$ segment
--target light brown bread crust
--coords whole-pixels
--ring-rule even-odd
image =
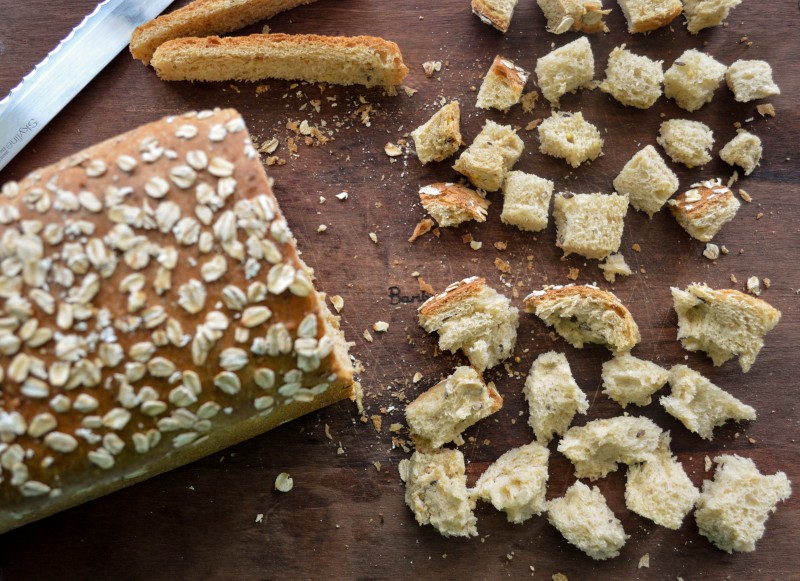
[[[434,183],[420,189],[419,193],[421,204],[425,209],[437,222],[441,227],[455,226],[465,221],[473,220],[480,223],[486,221],[488,208],[491,203],[486,198],[476,191],[463,185],[451,183]]]
[[[620,0],[620,5],[625,15],[628,22],[628,31],[631,33],[642,33],[658,29],[667,25],[680,15],[683,10],[680,0],[658,0],[656,3],[651,0]],[[666,4],[666,10],[654,11],[652,4]],[[648,8],[650,9],[649,15],[644,17]]]
[[[508,30],[517,0],[507,0],[503,3],[490,0],[471,0],[471,6],[473,13],[479,17],[484,23],[489,24],[498,30],[504,33]],[[503,10],[501,4],[507,5],[512,4],[510,11],[507,9]]]
[[[418,312],[420,317],[427,318],[433,316],[468,297],[476,295],[480,293],[486,285],[485,278],[472,277],[452,284],[446,288],[444,292],[440,293],[429,299],[419,307]]]

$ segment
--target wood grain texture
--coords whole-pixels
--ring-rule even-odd
[[[610,49],[624,42],[633,51],[670,63],[687,48],[705,49],[726,65],[741,57],[770,61],[783,94],[772,99],[778,117],[762,119],[752,103],[737,103],[723,85],[710,104],[690,115],[663,97],[647,112],[621,106],[598,90],[563,97],[563,110],[579,110],[604,133],[604,156],[576,170],[539,153],[536,132],[519,131],[527,147],[516,168],[554,180],[558,190],[611,192],[613,178],[636,150],[653,143],[661,120],[676,117],[702,120],[715,130],[715,154],[734,134],[737,120],[763,138],[765,154],[760,168],[738,184],[754,197],[714,240],[731,251],[713,263],[701,256],[704,244],[690,239],[665,210],[653,217],[629,211],[621,250],[637,274],[607,286],[595,262],[572,256],[562,261],[552,226],[535,237],[499,223],[502,198],[494,193],[488,221],[425,236],[412,245],[406,241],[424,213],[418,202],[418,186],[459,177],[446,162],[421,166],[413,155],[390,159],[382,151],[429,118],[443,98],[461,100],[463,137],[469,144],[486,119],[523,126],[550,113],[541,101],[530,115],[515,107],[507,115],[475,109],[476,88],[497,53],[532,71],[538,57],[578,36],[545,33],[543,16],[533,0],[521,1],[506,36],[480,23],[463,0],[422,4],[360,0],[321,0],[270,20],[274,32],[377,35],[398,42],[411,72],[405,82],[419,93],[387,98],[380,91],[267,82],[270,90],[257,95],[253,84],[165,84],[127,53],[120,54],[0,175],[1,183],[91,144],[167,114],[215,106],[238,107],[258,141],[279,137],[286,165],[269,167],[281,205],[322,290],[344,297],[343,325],[364,368],[367,414],[383,417],[379,434],[347,401],[306,417],[212,457],[3,536],[0,545],[0,579],[165,579],[180,578],[295,579],[514,578],[564,573],[570,578],[637,579],[793,579],[800,569],[796,547],[800,523],[798,494],[777,508],[755,553],[727,555],[701,537],[691,516],[677,532],[664,529],[624,509],[624,471],[598,482],[631,538],[618,559],[596,563],[566,543],[542,516],[514,526],[487,504],[477,507],[479,539],[443,539],[429,527],[419,527],[405,506],[396,463],[409,455],[393,445],[389,424],[403,421],[403,397],[413,398],[466,360],[460,356],[434,355],[436,339],[416,325],[416,303],[391,304],[389,287],[396,286],[404,296],[418,295],[415,270],[437,290],[468,275],[480,275],[501,292],[522,296],[545,283],[566,283],[570,267],[580,269],[577,281],[613,289],[634,315],[643,337],[634,354],[665,366],[686,363],[758,410],[757,422],[720,428],[710,443],[690,433],[657,404],[628,412],[645,415],[672,432],[673,448],[697,486],[707,477],[703,458],[734,452],[754,459],[765,474],[783,469],[794,483],[800,482],[797,397],[800,361],[794,352],[800,326],[798,156],[800,88],[793,23],[799,14],[795,2],[744,3],[732,13],[728,26],[688,35],[681,19],[649,35],[628,35],[618,5],[607,19],[611,34],[590,37],[601,79]],[[669,288],[696,282],[739,289],[750,275],[772,279],[763,297],[784,313],[748,375],[733,360],[716,369],[703,354],[686,353],[677,341]],[[533,439],[521,390],[525,375],[537,354],[553,349],[564,351],[591,404],[588,419],[613,417],[622,410],[601,392],[600,366],[610,355],[599,346],[578,350],[556,339],[534,317],[523,314],[516,351],[519,362],[489,372],[507,402],[501,412],[469,429],[464,447],[471,484],[499,454]],[[4,7],[0,28],[0,94],[4,94],[94,6],[94,0],[75,0],[64,6],[35,0]],[[335,139],[320,147],[300,145],[296,157],[287,151],[288,119],[328,124]],[[574,479],[572,466],[552,445],[549,497],[561,496]],[[700,179],[731,175],[731,168],[716,158],[703,170],[672,166],[684,187]],[[273,491],[274,478],[285,470],[295,479],[294,490],[285,494]],[[389,331],[368,344],[361,334],[379,320],[390,322]],[[448,62],[440,73],[426,79],[421,64],[431,59]],[[368,127],[360,121],[361,96],[373,107]],[[467,232],[484,245],[475,252],[461,241]],[[493,266],[498,257],[513,268],[504,276]],[[638,569],[639,558],[650,554],[650,569]],[[350,192],[346,202],[334,198],[341,190]],[[507,242],[508,250],[496,251],[494,242]],[[321,99],[319,114],[307,102]],[[425,378],[412,385],[415,371]]]

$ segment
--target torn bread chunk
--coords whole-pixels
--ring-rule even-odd
[[[608,32],[608,28],[602,18],[612,11],[603,9],[602,0],[536,0],[547,21],[547,30],[555,34],[561,34],[570,31],[589,33]]]
[[[420,395],[406,407],[406,419],[412,437],[418,448],[438,448],[447,443],[460,441],[462,432],[480,420],[494,413],[502,408],[503,400],[492,382],[486,383],[477,371],[471,367],[461,366],[445,379]]]
[[[470,499],[466,484],[465,463],[463,455],[459,450],[440,449],[428,452],[415,451],[409,460],[402,460],[399,467],[401,477],[405,482],[405,500],[420,525],[431,525],[441,534],[446,537],[462,537],[477,536],[477,520],[473,512],[476,502]]]
[[[575,347],[581,348],[586,344],[602,344],[615,353],[623,353],[631,350],[640,340],[639,329],[629,311],[613,293],[601,290],[594,286],[582,285],[568,285],[566,286],[545,286],[542,290],[534,291],[524,299],[524,309],[526,313],[533,313],[547,324],[554,327],[557,333]]]
[[[673,119],[661,123],[657,139],[657,143],[662,146],[669,157],[676,163],[682,163],[691,169],[695,167],[702,166],[711,161],[712,158],[710,152],[714,142],[713,130],[702,122],[683,119]]]
[[[412,131],[411,136],[414,141],[416,153],[422,164],[437,161],[443,161],[457,152],[462,143],[462,139],[460,131],[460,106],[458,101],[453,101],[445,105],[424,124]]]
[[[564,497],[553,499],[547,503],[548,520],[564,537],[567,541],[594,559],[601,560],[617,557],[628,538],[621,523],[608,506],[605,498],[596,486],[590,487],[577,480],[566,492]]]
[[[733,454],[715,456],[716,468],[713,481],[705,480],[695,514],[700,533],[718,548],[729,553],[754,551],[756,543],[765,534],[765,525],[769,515],[777,510],[777,503],[788,500],[791,494],[791,483],[783,471],[767,476],[761,473],[753,460]]]
[[[670,210],[677,221],[693,238],[705,242],[712,240],[725,224],[733,220],[741,204],[729,188],[721,184],[721,179],[709,180],[696,184],[692,184],[692,188],[669,201]]]
[[[565,256],[575,253],[587,258],[600,259],[618,251],[624,227],[624,218],[627,213],[629,197],[625,195],[593,193],[589,194],[576,194],[569,192],[562,192],[555,195],[553,214],[557,229],[556,245],[563,250]]]
[[[535,515],[541,515],[546,509],[546,490],[548,478],[548,470],[549,450],[538,443],[534,442],[508,451],[501,456],[485,470],[470,493],[471,497],[489,502],[497,509],[505,512],[510,523],[520,524]]]
[[[451,183],[435,183],[422,187],[419,191],[420,200],[423,207],[436,221],[442,227],[456,226],[464,222],[472,220],[480,223],[485,221],[490,203],[486,198],[484,194],[462,185]]]
[[[728,67],[725,76],[727,85],[734,94],[735,100],[739,102],[747,102],[781,94],[780,89],[773,79],[771,66],[764,60],[737,60]]]
[[[569,364],[564,354],[551,351],[539,356],[534,362],[526,379],[523,392],[529,406],[530,413],[528,423],[533,428],[537,441],[546,445],[554,435],[560,436],[565,433],[577,413],[586,414],[589,404],[586,396],[574,380]]]
[[[657,448],[662,431],[652,420],[644,417],[620,416],[615,418],[591,421],[581,427],[573,427],[569,429],[559,443],[558,448],[575,466],[575,473],[578,478],[586,478],[593,480],[605,477],[609,473],[617,470],[619,463],[634,464],[652,459]]]
[[[519,103],[525,85],[529,76],[529,73],[509,60],[498,55],[494,60],[481,85],[477,98],[476,107],[484,109],[494,108],[501,111],[506,112],[514,105]]]
[[[761,139],[757,136],[745,130],[739,130],[736,136],[723,147],[719,153],[721,159],[730,165],[737,165],[744,170],[745,175],[750,175],[760,163],[763,151]]]
[[[611,283],[615,282],[617,276],[629,276],[633,274],[633,272],[625,260],[624,256],[618,253],[616,254],[612,254],[606,257],[604,262],[598,265],[603,272],[604,279]]]
[[[627,50],[624,44],[613,49],[609,57],[606,70],[606,78],[599,86],[600,90],[609,94],[622,104],[642,109],[649,109],[658,99],[662,93],[661,86],[664,80],[663,61],[654,61],[645,56],[637,55]]]
[[[560,98],[567,93],[575,93],[578,89],[588,87],[592,83],[594,75],[594,58],[590,44],[586,36],[581,37],[563,46],[553,50],[537,60],[535,71],[542,94],[550,102],[553,107],[558,107]]]
[[[677,177],[652,145],[648,145],[633,156],[626,164],[613,182],[614,187],[617,192],[624,195],[628,195],[630,203],[635,209],[646,213],[651,217],[660,210],[669,198],[678,190],[679,182]]]
[[[681,421],[687,429],[699,435],[704,439],[709,440],[713,439],[713,429],[724,424],[727,420],[742,421],[752,421],[756,419],[756,410],[736,398],[712,383],[699,373],[684,365],[676,365],[669,371],[669,380],[672,395],[660,397],[661,404],[669,414]]]
[[[512,171],[507,174],[503,187],[503,209],[501,215],[501,222],[516,226],[521,230],[537,232],[546,229],[548,222],[549,208],[554,186],[552,181],[530,174],[519,171]]]
[[[737,7],[743,0],[684,0],[683,10],[687,25],[687,30],[692,34],[698,34],[700,30],[721,25],[728,16],[730,9]]]
[[[666,385],[669,376],[668,371],[655,363],[634,357],[628,353],[615,356],[612,360],[603,363],[601,376],[603,381],[604,393],[624,408],[630,404],[645,406],[651,403],[653,394]]]
[[[512,19],[514,10],[517,4],[518,0],[471,0],[471,7],[473,12],[483,23],[487,24],[504,33],[508,30]]]
[[[499,124],[488,119],[481,131],[475,138],[472,144],[459,156],[452,168],[468,178],[473,185],[488,192],[493,192],[499,190],[507,174],[518,160],[524,148],[524,143],[511,126]]]
[[[585,119],[581,112],[572,113],[568,112],[554,112],[551,116],[541,122],[537,128],[540,141],[540,152],[555,157],[561,158],[574,168],[579,167],[581,163],[594,160],[602,154],[603,140],[597,127]]]
[[[664,88],[665,96],[674,100],[679,107],[691,112],[696,110],[712,100],[714,92],[716,91],[725,75],[727,67],[709,55],[694,49],[689,49],[679,56],[664,74]]]
[[[627,21],[629,33],[641,33],[651,31],[666,26],[682,13],[682,4],[680,0],[617,0]]]
[[[700,493],[686,473],[682,465],[671,453],[669,433],[663,433],[660,437],[659,445],[652,458],[642,463],[629,466],[627,476],[625,491],[626,508],[664,527],[675,530],[680,528],[685,517],[695,505]]]
[[[493,367],[502,361],[512,356],[516,341],[519,318],[518,309],[510,304],[509,299],[487,286],[484,278],[472,277],[450,285],[445,291],[427,300],[418,310],[420,324],[428,333],[436,331],[439,335],[439,349],[454,352],[460,349],[464,352],[473,367],[480,371]]]

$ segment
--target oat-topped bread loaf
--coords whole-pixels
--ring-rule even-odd
[[[168,81],[256,81],[268,78],[371,87],[382,87],[390,94],[396,94],[396,86],[402,82],[408,72],[397,44],[377,37],[365,36],[346,37],[342,36],[296,35],[275,33],[221,38],[216,36],[199,38],[189,37],[168,41],[158,47],[152,58],[152,63],[159,77]]]
[[[512,19],[514,10],[517,4],[518,0],[471,0],[471,7],[474,14],[479,17],[482,22],[491,26],[504,33],[508,30]]]
[[[197,459],[351,394],[352,370],[342,332],[313,286],[311,270],[300,260],[291,231],[281,213],[241,116],[233,110],[216,110],[166,118],[100,144],[4,186],[0,204],[3,310],[0,364],[5,379],[0,393],[0,531],[13,528]]]
[[[486,220],[488,208],[491,203],[486,198],[484,193],[476,191],[463,185],[451,183],[435,183],[423,187],[419,190],[420,202],[425,209],[436,221],[442,227],[456,226],[466,221],[474,220],[481,223]]]
[[[524,299],[524,312],[535,314],[547,324],[553,326],[557,333],[575,347],[581,348],[586,344],[603,344],[615,353],[623,353],[631,350],[640,340],[639,329],[629,311],[614,294],[590,285],[569,285],[565,286],[545,286],[542,290],[534,291]]]
[[[556,34],[560,34],[570,31],[589,33],[608,32],[608,29],[602,18],[612,10],[603,10],[602,0],[536,0],[547,21],[547,30]]]
[[[135,58],[148,64],[158,46],[169,40],[185,37],[203,36],[225,34],[273,17],[282,12],[299,6],[312,3],[317,0],[195,0],[187,5],[140,26],[133,33],[130,45],[130,51]]]

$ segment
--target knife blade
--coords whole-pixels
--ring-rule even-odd
[[[154,18],[164,10],[173,0],[104,0],[52,50],[0,103],[0,171],[4,168],[121,50],[130,42],[131,34],[136,27]]]

